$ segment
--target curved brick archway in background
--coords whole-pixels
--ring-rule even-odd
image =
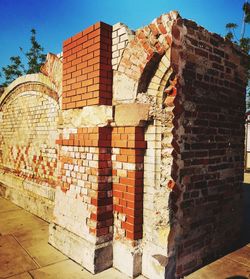
[[[57,129],[57,124],[59,113],[58,93],[55,91],[55,87],[47,77],[42,74],[34,74],[21,77],[14,81],[4,92],[0,99],[1,127],[0,137],[1,139],[0,150],[1,176],[1,191],[4,196],[7,197],[17,204],[46,220],[50,220],[52,215],[54,196],[54,188],[58,184],[57,163],[57,148],[55,142],[58,136]]]

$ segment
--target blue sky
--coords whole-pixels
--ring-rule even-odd
[[[5,65],[9,64],[9,57],[15,55],[19,55],[19,46],[23,47],[25,51],[29,49],[30,30],[34,27],[37,31],[37,39],[47,52],[60,53],[62,46],[62,42],[69,37],[93,24],[98,21],[103,21],[111,25],[120,22],[127,24],[131,29],[135,29],[147,24],[160,15],[171,10],[178,10],[182,17],[194,20],[199,24],[211,31],[224,35],[226,31],[225,24],[229,22],[233,22],[241,24],[242,16],[242,7],[244,0],[150,0],[49,0],[0,0],[0,68]]]

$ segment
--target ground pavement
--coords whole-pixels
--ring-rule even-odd
[[[48,223],[33,215],[4,199],[0,197],[0,279],[6,278],[11,279],[127,279],[129,278],[113,268],[107,270],[94,276],[47,243],[48,237]],[[250,279],[250,244],[246,244],[244,247],[218,260],[186,277],[184,279]],[[249,209],[245,215],[245,223],[249,225],[246,226],[245,235],[249,240],[250,236],[250,174],[245,176],[246,183],[244,186],[245,207]],[[140,279],[145,277],[139,276]]]

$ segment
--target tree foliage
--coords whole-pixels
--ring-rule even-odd
[[[235,31],[238,27],[238,25],[234,23],[230,23],[226,24],[227,33],[225,37],[227,39],[239,45],[243,51],[247,54],[249,59],[248,60],[247,68],[248,72],[248,76],[247,97],[247,110],[249,110],[250,108],[250,39],[249,37],[245,37],[246,25],[250,23],[250,3],[246,0],[242,8],[243,12],[243,16],[241,30],[240,38],[238,39],[235,33]]]
[[[5,82],[2,85],[2,86],[6,86],[10,83],[15,79],[22,75],[24,75],[23,74],[25,70],[24,65],[22,64],[20,56],[14,56],[10,57],[11,64],[5,67],[2,67],[2,71],[5,78]]]
[[[4,77],[5,80],[0,86],[4,87],[11,83],[14,80],[20,76],[27,74],[38,73],[42,64],[45,62],[46,56],[43,52],[44,50],[42,46],[37,42],[36,37],[36,31],[37,30],[33,29],[31,31],[31,35],[30,39],[31,45],[30,49],[26,52],[24,53],[22,48],[20,46],[20,50],[24,55],[28,67],[26,68],[23,63],[20,56],[14,56],[10,57],[10,61],[11,63],[5,67],[2,67],[0,74],[0,76]]]
[[[25,53],[26,56],[28,60],[28,65],[29,67],[27,71],[25,72],[28,74],[35,73],[39,72],[41,66],[44,62],[46,58],[46,55],[42,53],[44,50],[42,46],[37,42],[36,37],[36,33],[35,29],[32,29],[31,32],[31,47],[29,51]]]

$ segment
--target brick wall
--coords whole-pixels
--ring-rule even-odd
[[[111,155],[110,149],[111,135],[111,130],[107,127],[79,128],[76,133],[69,134],[69,139],[63,139],[63,134],[57,143],[62,145],[60,154],[61,170],[60,172],[62,184],[61,188],[70,204],[74,207],[74,199],[76,199],[81,202],[80,209],[83,211],[81,217],[76,215],[75,210],[65,210],[64,204],[57,208],[56,216],[59,224],[81,236],[85,230],[85,234],[93,234],[97,236],[108,235],[112,238],[113,213],[112,208],[111,163],[110,165]],[[74,193],[73,199],[70,193]]]
[[[57,178],[58,150],[55,141],[58,136],[57,129],[58,114],[59,110],[58,97],[57,93],[46,85],[38,82],[39,79],[33,78],[31,82],[22,83],[22,77],[19,83],[1,103],[1,108],[0,151],[0,167],[2,187],[1,191],[3,196],[8,196],[12,201],[47,220],[50,220],[52,213],[52,208],[54,197],[54,189],[57,184]],[[8,181],[11,176],[14,182],[11,186]],[[18,186],[22,181],[22,187]]]
[[[182,72],[182,83],[177,90],[179,95],[173,103],[180,108],[175,114],[174,131],[176,140],[175,149],[177,154],[174,160],[176,180],[176,194],[173,202],[180,228],[178,239],[175,243],[176,247],[177,268],[176,272],[178,276],[189,273],[198,268],[227,253],[239,243],[242,220],[241,202],[242,196],[241,189],[243,178],[244,132],[245,94],[246,78],[244,65],[247,58],[234,46],[217,35],[209,32],[195,23],[187,20],[180,20],[175,28],[175,41],[185,40],[185,47],[173,49],[174,53],[184,54],[179,57],[177,70]],[[185,66],[181,66],[182,57],[186,57]]]
[[[62,108],[65,109],[79,108],[91,105],[110,105],[112,101],[112,76],[111,55],[112,41],[111,43],[112,30],[111,26],[101,22],[99,22],[83,31],[68,39],[63,44],[63,95]]]

